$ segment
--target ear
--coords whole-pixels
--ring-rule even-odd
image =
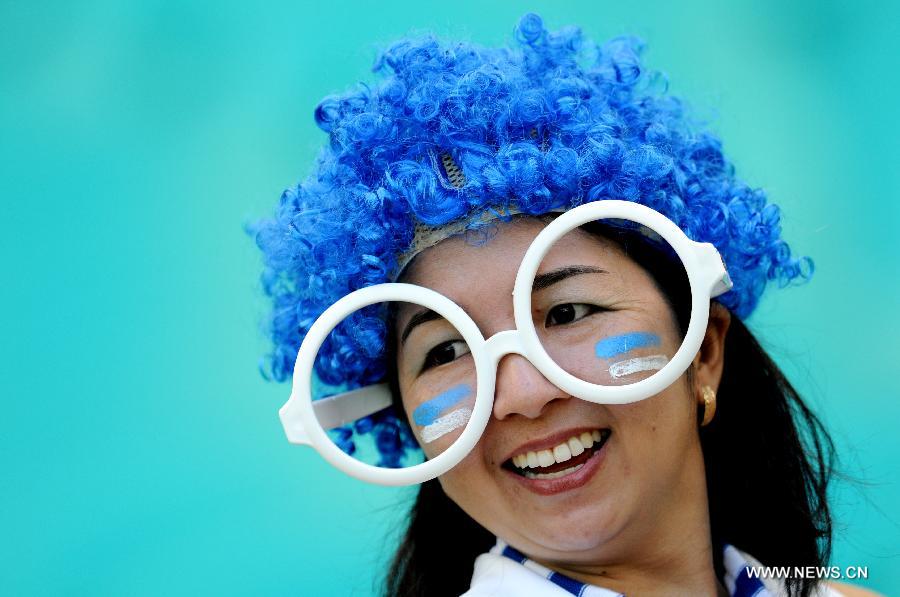
[[[718,391],[724,365],[724,356],[725,339],[731,320],[731,315],[727,308],[715,301],[711,301],[709,319],[707,329],[699,351],[692,363],[695,388],[699,395],[699,388],[710,386],[714,391]]]

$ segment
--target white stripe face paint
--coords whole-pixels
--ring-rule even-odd
[[[614,363],[609,367],[609,374],[615,379],[617,379],[637,372],[661,370],[666,364],[669,359],[664,355],[652,355],[645,357],[639,357],[625,360]]]
[[[443,436],[459,428],[464,427],[470,418],[472,413],[471,409],[467,407],[463,407],[435,419],[433,423],[423,427],[421,430],[421,437],[423,442],[430,443]]]

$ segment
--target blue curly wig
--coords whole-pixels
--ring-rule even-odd
[[[268,323],[274,346],[263,372],[279,381],[290,377],[301,341],[316,318],[331,304],[354,289],[393,280],[400,255],[410,247],[416,224],[439,226],[490,209],[537,215],[607,197],[645,204],[672,219],[692,239],[714,243],[724,259],[735,288],[717,299],[742,319],[752,312],[769,280],[783,286],[812,274],[811,260],[795,258],[781,237],[779,208],[767,202],[765,193],[738,180],[718,138],[690,119],[681,100],[666,93],[665,77],[641,65],[642,42],[632,37],[619,37],[600,45],[585,39],[577,27],[548,32],[537,15],[527,14],[515,28],[516,47],[487,48],[468,43],[443,43],[431,36],[397,41],[375,61],[376,83],[324,98],[315,111],[316,124],[330,136],[308,178],[283,193],[274,217],[257,223],[252,230],[266,261],[261,283],[275,305]],[[321,349],[315,372],[322,383],[350,388],[380,382],[385,374],[386,323],[377,313],[367,312],[348,320],[336,328]],[[383,466],[398,466],[408,449],[418,448],[404,421],[382,414],[336,432],[336,440],[352,454],[354,433],[373,433]]]

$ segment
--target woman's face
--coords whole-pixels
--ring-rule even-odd
[[[641,545],[662,524],[672,524],[673,504],[683,500],[700,500],[704,514],[706,506],[705,482],[697,429],[696,400],[685,376],[651,398],[630,405],[601,405],[574,398],[551,383],[524,357],[511,353],[499,363],[492,416],[480,441],[465,459],[439,479],[447,495],[482,526],[533,557],[546,561],[595,561],[640,552]],[[550,354],[565,369],[583,379],[609,386],[648,377],[675,353],[682,339],[671,308],[649,274],[612,242],[579,229],[555,244],[540,266],[532,299],[533,321]],[[403,280],[428,287],[452,299],[469,314],[486,338],[514,327],[512,296],[515,276],[526,249],[545,224],[530,217],[499,224],[498,233],[485,244],[476,247],[455,236],[419,254]],[[471,355],[462,339],[444,319],[423,316],[423,309],[407,303],[398,310],[396,332],[401,339],[397,353],[398,380],[406,413],[428,458],[445,449],[462,431],[446,425],[430,435],[417,423],[428,404],[436,405],[430,420],[451,401],[463,410],[474,398],[474,376]]]

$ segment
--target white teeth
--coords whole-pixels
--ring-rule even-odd
[[[512,457],[512,462],[518,469],[534,469],[568,461],[573,457],[578,456],[595,444],[601,442],[602,434],[598,429],[591,432],[584,432],[567,440],[551,449],[525,452]]]
[[[569,447],[567,443],[558,445],[554,448],[553,453],[556,462],[559,463],[564,462],[572,458],[572,454]]]
[[[572,457],[577,456],[584,452],[585,449],[581,441],[577,438],[572,438],[568,439],[568,444]]]
[[[552,473],[535,473],[530,471],[526,471],[523,473],[526,478],[533,479],[552,479],[564,476],[575,472],[585,465],[583,464],[578,464],[576,466]]]
[[[592,434],[588,432],[582,432],[579,438],[582,444],[584,445],[585,449],[591,448],[594,442]]]
[[[550,450],[542,450],[537,453],[539,463],[541,467],[546,467],[552,465],[555,461],[553,454]]]

